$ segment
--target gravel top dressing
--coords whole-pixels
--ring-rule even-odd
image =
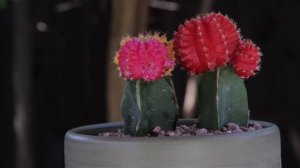
[[[238,124],[234,123],[229,123],[224,126],[221,130],[216,130],[208,131],[207,129],[203,128],[196,128],[196,124],[189,126],[185,125],[181,125],[176,127],[175,131],[166,131],[162,130],[159,126],[155,127],[147,136],[152,137],[163,137],[161,136],[169,137],[190,136],[202,136],[218,134],[231,134],[236,133],[253,131],[258,130],[263,128],[263,127],[260,123],[254,122],[256,123],[251,123],[246,127],[239,126]],[[108,137],[128,137],[131,135],[124,134],[124,132],[120,129],[116,132],[103,132],[98,134],[99,136]]]

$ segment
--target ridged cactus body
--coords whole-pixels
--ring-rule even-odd
[[[233,122],[237,123],[242,126],[247,126],[249,115],[247,95],[246,89],[244,84],[244,80],[238,77],[231,66],[226,66],[211,72],[208,72],[200,76],[198,87],[199,101],[199,117],[198,121],[197,126],[201,128],[206,128],[212,130],[221,129],[225,124],[229,122]]]
[[[127,83],[121,105],[121,109],[124,121],[124,132],[133,136],[144,136],[148,134],[157,126],[161,127],[164,131],[172,130],[175,128],[178,117],[178,107],[175,92],[172,81],[170,77],[175,64],[174,51],[173,52],[172,42],[167,41],[166,37],[157,35],[149,35],[136,37],[132,38],[128,37],[122,40],[120,48],[115,57],[115,62],[118,66],[120,76],[124,78]]]
[[[133,136],[142,136],[146,135],[151,132],[154,127],[159,126],[166,131],[170,130],[174,130],[178,117],[178,107],[175,92],[171,78],[167,77],[154,81],[150,81],[146,82],[142,80],[127,81],[127,83],[121,105],[121,109],[125,124],[124,129],[125,132]]]

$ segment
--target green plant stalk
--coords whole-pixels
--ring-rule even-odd
[[[225,66],[214,71],[208,72],[199,77],[199,82],[198,87],[199,105],[198,110],[199,116],[197,124],[197,127],[202,128],[206,128],[210,130],[219,130],[227,123],[232,122],[237,123],[241,126],[247,126],[249,118],[249,114],[247,94],[246,88],[244,84],[244,80],[236,75],[232,67],[230,66]]]
[[[151,130],[157,126],[159,126],[166,131],[175,129],[178,118],[178,108],[176,96],[171,77],[166,77],[159,80],[147,82],[142,80],[127,81],[124,95],[122,101],[121,105],[121,109],[124,121],[124,132],[132,136],[144,136],[151,132]]]

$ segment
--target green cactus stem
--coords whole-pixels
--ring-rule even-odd
[[[124,120],[124,132],[132,136],[144,136],[151,132],[151,130],[157,126],[160,126],[163,130],[167,131],[175,129],[178,116],[178,107],[175,92],[172,81],[171,77],[165,77],[158,80],[152,81],[137,80],[127,81],[127,83],[121,105],[121,109]]]
[[[237,123],[241,126],[247,126],[249,117],[249,113],[247,95],[246,87],[245,87],[243,78],[238,77],[231,66],[226,66],[213,71],[207,72],[201,76],[200,75],[198,87],[199,103],[199,116],[198,120],[197,127],[202,128],[206,128],[212,130],[221,129],[226,123],[233,122]]]

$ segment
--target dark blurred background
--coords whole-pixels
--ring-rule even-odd
[[[0,69],[1,79],[0,86],[1,94],[0,110],[1,114],[0,121],[0,168],[60,168],[64,167],[63,141],[65,132],[69,129],[77,126],[121,120],[119,109],[119,105],[124,85],[123,81],[119,79],[115,67],[112,63],[112,59],[122,37],[129,35],[136,35],[140,32],[147,31],[162,31],[170,38],[179,24],[183,23],[185,19],[211,11],[219,11],[230,16],[239,26],[244,37],[252,39],[261,48],[263,55],[261,72],[256,76],[246,81],[251,112],[251,119],[273,122],[279,126],[281,133],[283,167],[300,167],[300,124],[298,120],[300,85],[299,79],[300,51],[300,1],[295,0],[199,0],[43,0],[0,0]],[[174,73],[175,88],[177,92],[180,106],[183,107],[185,97],[190,96],[185,93],[188,76],[177,67]],[[194,117],[194,113],[181,108],[181,117]]]

